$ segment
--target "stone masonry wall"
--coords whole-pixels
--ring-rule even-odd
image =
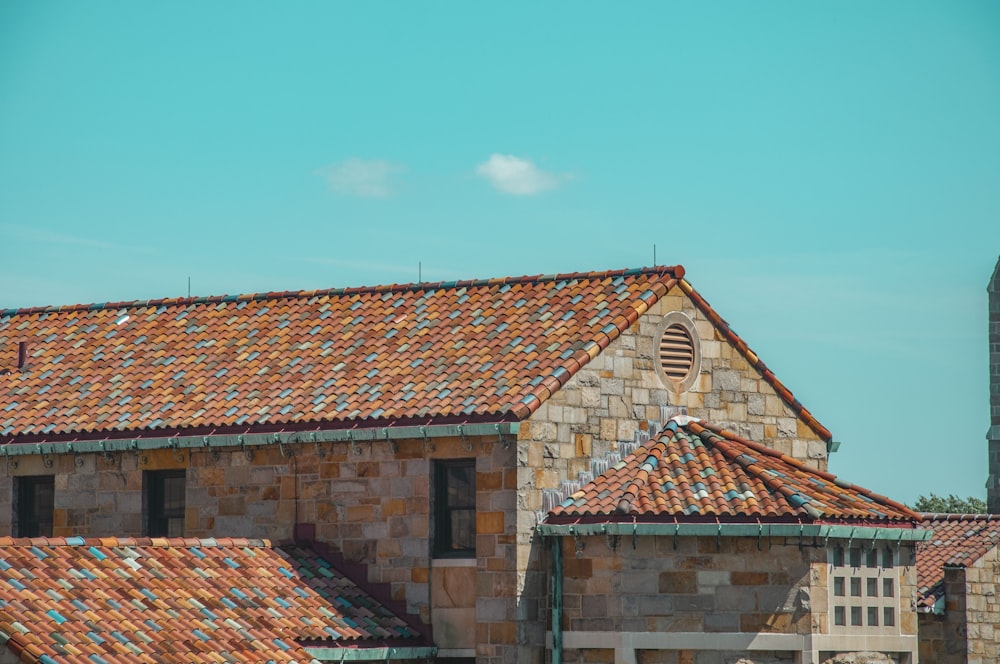
[[[945,588],[945,615],[921,614],[919,624],[920,653],[922,661],[931,661],[943,664],[985,664],[1000,661],[1000,569],[1000,549],[995,547],[968,568],[946,568],[944,572]]]
[[[987,500],[989,513],[994,514],[1000,513],[1000,261],[999,259],[987,288],[988,298],[988,355],[990,426],[988,433],[988,461],[989,475],[987,485]]]
[[[536,510],[543,510],[542,490],[558,488],[564,480],[577,480],[581,472],[591,471],[591,460],[617,448],[617,441],[631,441],[636,430],[647,430],[647,422],[661,419],[661,405],[687,407],[688,414],[720,424],[737,433],[826,470],[826,444],[793,413],[773,389],[723,337],[679,288],[675,288],[587,365],[521,425],[517,455],[518,493],[517,556],[519,606],[518,621],[519,662],[541,662],[544,630],[536,614],[546,591],[537,544],[532,538]],[[694,321],[700,341],[702,359],[698,378],[687,392],[678,393],[658,376],[656,369],[659,326],[665,314],[681,310]]]
[[[801,547],[798,538],[764,538],[758,547],[757,538],[707,537],[638,536],[634,549],[631,538],[562,537],[563,573],[563,632],[609,632],[682,633],[694,634],[753,633],[823,635],[846,650],[870,650],[866,629],[843,635],[831,634],[827,549],[818,541],[807,540]],[[728,659],[713,650],[710,636],[704,650],[678,651],[649,651],[639,654],[639,662],[735,662],[745,656],[747,662],[769,662],[785,660],[789,653],[746,652]],[[897,570],[899,595],[898,636],[916,637],[917,619],[913,607],[916,579],[911,547],[904,547]],[[565,661],[592,661],[592,651],[567,652]]]
[[[601,537],[562,538],[564,581],[563,590],[564,630],[585,631],[664,632],[765,632],[807,634],[821,626],[813,624],[813,604],[826,602],[825,587],[820,587],[818,569],[826,560],[825,548],[798,547],[798,541],[764,540],[759,551],[756,538],[676,538],[669,537],[639,536],[634,550],[630,538],[623,537],[613,543]]]
[[[938,664],[965,664],[967,655],[966,592],[965,569],[951,568],[944,571],[946,606],[944,615],[925,613],[920,614],[918,623],[919,635],[919,653],[922,661],[932,661]]]
[[[1000,661],[1000,582],[1000,549],[995,547],[965,570],[966,592],[965,602],[968,645],[968,663],[973,664],[983,664]]]
[[[515,583],[515,444],[503,445],[495,437],[462,439],[452,438],[372,442],[274,445],[221,451],[164,449],[124,453],[17,457],[17,467],[0,462],[0,533],[10,534],[14,481],[18,475],[55,475],[54,536],[143,536],[143,481],[145,471],[186,468],[185,536],[266,538],[278,543],[292,539],[295,523],[314,525],[317,540],[343,555],[347,562],[367,564],[368,582],[388,585],[392,598],[404,602],[408,611],[430,624],[434,568],[431,564],[431,476],[433,459],[477,458],[477,565],[475,569],[475,596],[468,599],[482,618],[475,626],[481,643],[514,641]]]

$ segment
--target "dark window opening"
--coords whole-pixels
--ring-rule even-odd
[[[475,557],[476,518],[475,505],[476,496],[475,485],[475,459],[468,460],[438,461],[435,466],[434,555],[438,557]]]
[[[147,535],[153,537],[182,537],[184,533],[185,489],[185,470],[170,470],[168,471],[151,471],[146,473],[147,511]]]
[[[54,476],[40,476],[36,477],[17,477],[16,537],[51,537],[53,533],[54,489]]]

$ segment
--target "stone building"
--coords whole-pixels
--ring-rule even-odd
[[[681,413],[715,423],[726,436],[764,442],[774,453],[824,476],[831,436],[694,289],[680,266],[488,280],[71,306],[0,311],[0,532],[19,537],[85,537],[248,538],[307,544],[341,557],[366,583],[384,588],[408,619],[427,628],[440,661],[542,662],[551,615],[551,550],[538,526],[559,499],[593,479],[603,460],[625,457],[636,441],[659,434],[668,419]],[[909,532],[906,513],[835,515],[833,524],[801,507],[769,525],[804,529],[832,525]],[[846,531],[828,531],[782,582],[797,586],[807,568],[811,593],[819,594],[821,560]],[[725,526],[721,551],[735,551],[746,544]],[[773,529],[767,547],[781,556],[787,545]],[[705,547],[698,535],[685,534],[683,547]],[[898,626],[908,625],[907,607],[899,605]],[[892,559],[905,562],[906,537]],[[739,626],[770,630],[760,621]],[[641,538],[642,547],[663,545]]]
[[[988,459],[989,477],[987,483],[987,509],[990,514],[1000,514],[1000,258],[997,263],[987,288],[988,300],[989,388],[990,427],[987,433],[988,445]]]
[[[1000,571],[1000,519],[993,515],[951,514],[926,514],[920,527],[933,532],[933,538],[917,545],[919,631],[921,656],[924,660],[947,664],[983,664],[1000,661]]]
[[[561,502],[538,528],[552,544],[553,595],[550,642],[560,661],[724,664],[730,662],[820,664],[842,653],[877,652],[897,662],[917,661],[916,582],[913,543],[926,537],[908,508],[713,425],[684,416],[673,417],[658,434]]]

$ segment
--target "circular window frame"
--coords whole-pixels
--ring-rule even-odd
[[[700,341],[694,321],[686,313],[676,311],[665,314],[658,327],[654,342],[654,366],[662,384],[677,393],[686,392],[692,387],[700,374],[702,357],[700,346]],[[683,328],[691,342],[693,356],[691,364],[685,377],[679,381],[667,375],[659,356],[660,345],[667,330],[675,326]]]

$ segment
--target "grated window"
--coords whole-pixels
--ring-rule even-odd
[[[659,351],[660,362],[665,374],[672,380],[679,382],[684,381],[688,376],[694,363],[695,354],[693,341],[687,329],[683,325],[675,324],[666,328],[660,340]]]

